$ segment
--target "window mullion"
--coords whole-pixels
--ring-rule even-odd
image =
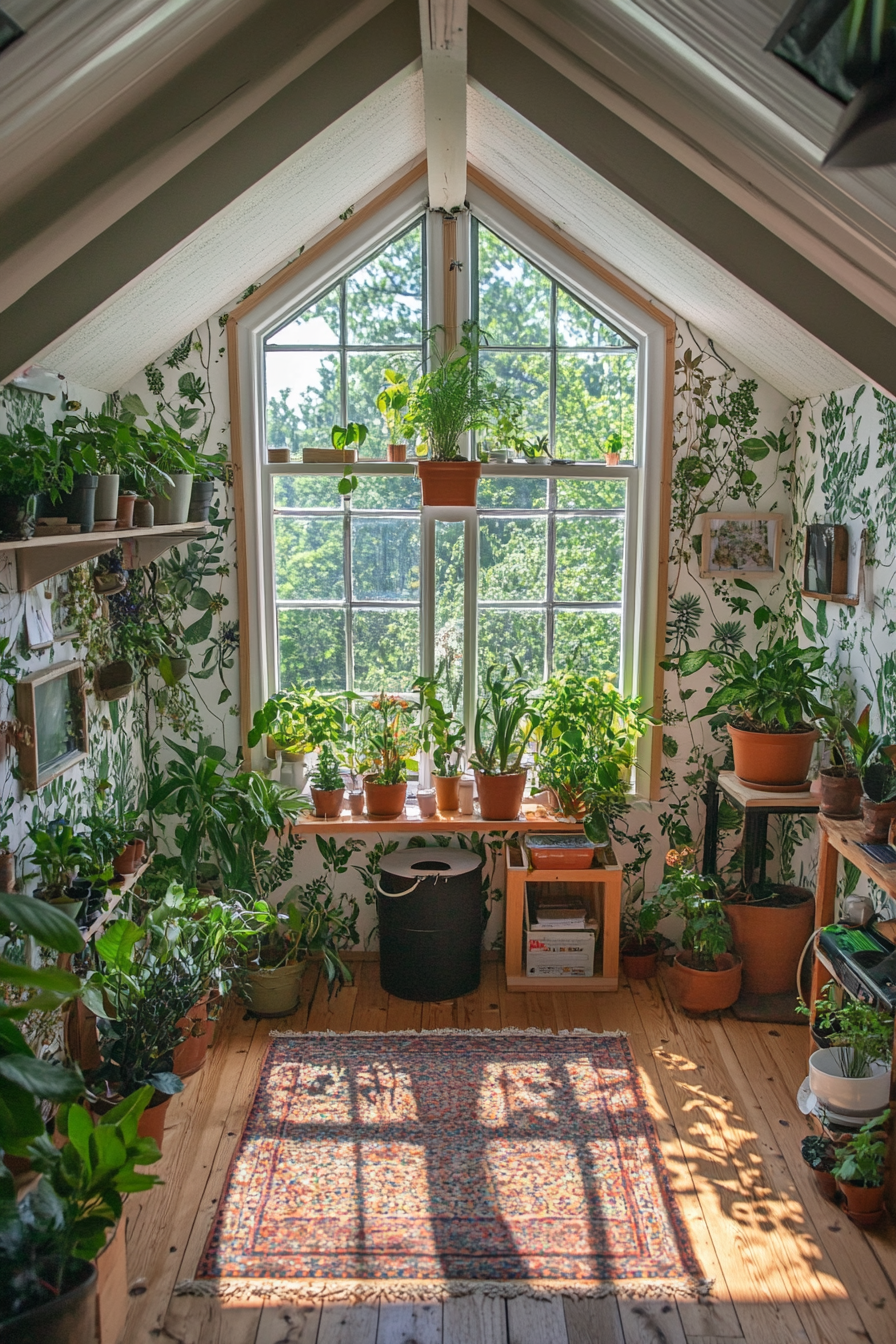
[[[344,512],[343,551],[345,606],[346,675],[346,686],[349,691],[354,690],[353,647],[353,620],[351,556],[351,530],[352,518],[350,507],[346,506]]]

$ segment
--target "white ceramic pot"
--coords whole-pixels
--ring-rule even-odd
[[[820,1108],[841,1115],[865,1119],[878,1115],[888,1107],[890,1086],[890,1066],[878,1061],[870,1066],[870,1075],[862,1078],[844,1077],[840,1061],[844,1051],[838,1048],[826,1048],[814,1052],[809,1059],[809,1086]]]
[[[159,492],[152,496],[155,526],[172,526],[186,523],[189,512],[193,481],[193,475],[189,473],[174,473],[171,477],[173,485],[163,484]]]
[[[117,518],[119,489],[120,478],[118,474],[99,474],[95,499],[95,520],[111,520]]]

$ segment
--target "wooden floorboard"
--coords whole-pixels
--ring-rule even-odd
[[[127,1202],[128,1272],[133,1296],[122,1344],[476,1344],[861,1344],[896,1344],[896,1228],[866,1235],[852,1226],[836,1206],[821,1199],[798,1151],[806,1127],[793,1098],[806,1069],[806,1028],[687,1018],[671,1007],[658,981],[624,984],[614,994],[508,992],[500,962],[486,960],[479,989],[461,999],[423,1005],[395,999],[381,990],[378,961],[354,962],[355,983],[332,998],[316,969],[306,977],[302,1004],[290,1020],[256,1022],[236,1003],[228,1004],[209,1062],[171,1106],[160,1173],[167,1184]],[[562,1299],[459,1297],[442,1303],[284,1304],[272,1299],[232,1306],[207,1297],[174,1293],[175,1285],[194,1276],[254,1094],[273,1025],[277,1030],[374,1032],[431,1029],[623,1030],[627,1032],[682,1216],[704,1275],[715,1283],[709,1296],[699,1301],[600,1298]]]

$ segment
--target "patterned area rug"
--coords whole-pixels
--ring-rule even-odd
[[[628,1042],[616,1033],[452,1032],[283,1036],[273,1040],[197,1278],[215,1283],[184,1285],[182,1290],[359,1300],[371,1295],[410,1299],[479,1291],[502,1295],[563,1290],[580,1296],[612,1292],[645,1296],[706,1291],[671,1187]]]

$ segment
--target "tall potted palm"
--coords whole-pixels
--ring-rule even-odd
[[[444,327],[434,327],[424,334],[430,350],[430,368],[419,377],[411,393],[406,422],[427,442],[430,460],[418,462],[417,470],[421,485],[424,505],[475,506],[481,463],[461,456],[459,440],[466,433],[486,428],[499,415],[513,412],[520,403],[509,390],[483,374],[479,358],[480,350],[488,341],[476,323],[464,322],[461,342],[452,350],[443,350],[437,337],[444,336]]]

